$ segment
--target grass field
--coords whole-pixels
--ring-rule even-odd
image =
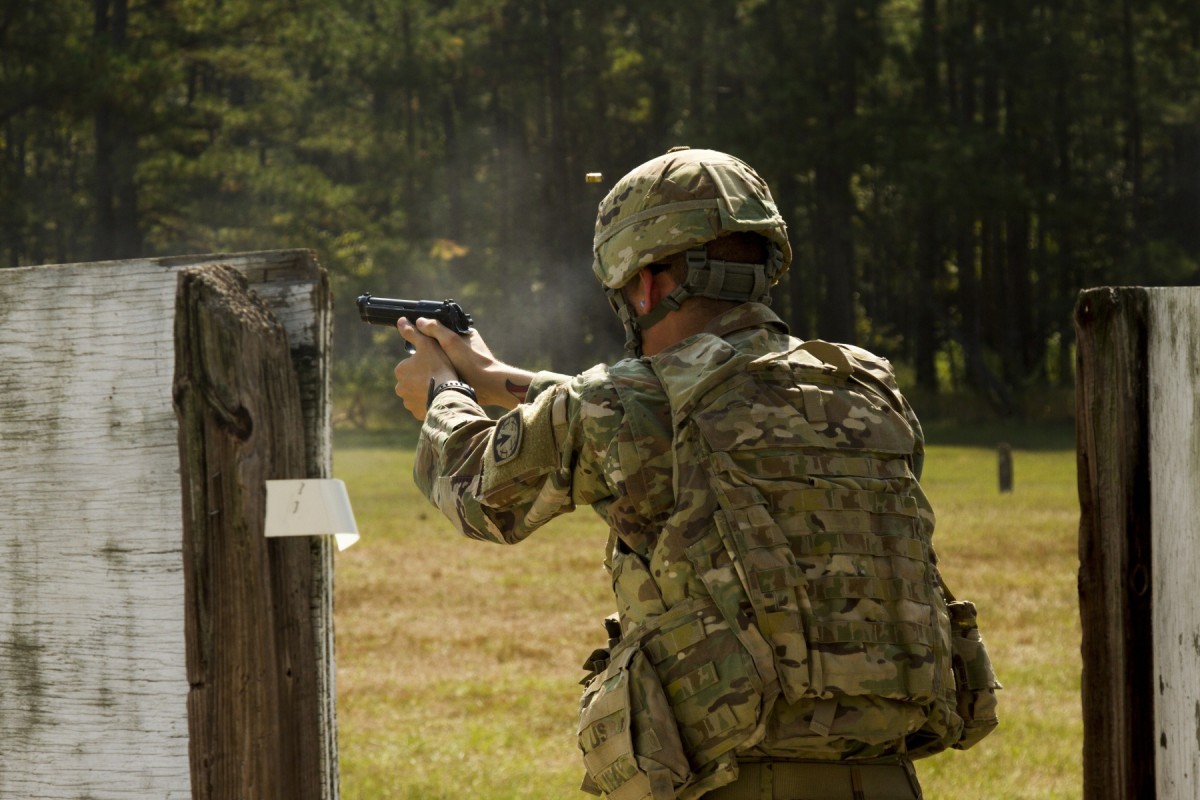
[[[483,544],[458,537],[411,486],[412,433],[336,438],[334,475],[347,483],[363,541],[337,557],[336,596],[339,737],[342,796],[348,800],[587,798],[577,788],[582,773],[573,739],[582,660],[603,638],[600,621],[612,604],[601,560],[607,533],[597,517],[586,509],[555,521],[519,547]],[[1070,428],[932,429],[923,483],[939,517],[935,538],[945,578],[959,597],[977,602],[983,633],[1002,683],[1000,728],[972,751],[946,753],[917,764],[929,800],[976,798],[1081,798],[1080,634],[1076,591],[1078,510]],[[999,494],[994,444],[1002,439],[1014,444],[1015,492]]]

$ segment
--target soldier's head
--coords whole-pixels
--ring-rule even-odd
[[[750,166],[732,156],[712,150],[674,148],[666,154],[646,162],[621,178],[600,204],[595,229],[593,270],[607,291],[611,303],[626,329],[626,349],[640,353],[641,333],[691,298],[738,302],[769,302],[769,290],[788,268],[792,255],[784,224],[766,184]],[[673,269],[679,286],[649,313],[639,316],[620,291],[645,269]]]

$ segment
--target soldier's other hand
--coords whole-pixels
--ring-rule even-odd
[[[466,335],[460,335],[434,319],[422,318],[417,320],[418,330],[423,334],[436,340],[446,354],[455,370],[464,381],[473,385],[480,383],[482,377],[497,361],[490,349],[477,330],[473,329]]]

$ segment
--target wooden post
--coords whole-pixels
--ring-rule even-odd
[[[0,797],[75,800],[85,797],[191,799],[188,705],[190,689],[186,660],[178,421],[172,404],[173,332],[178,272],[190,266],[221,263],[235,267],[286,329],[291,361],[296,367],[303,424],[303,477],[330,477],[329,362],[332,302],[326,274],[308,250],[293,250],[0,269],[0,593]],[[333,545],[323,539],[311,540],[304,564],[286,564],[279,575],[308,572],[312,652],[296,656],[302,668],[316,671],[321,748],[316,760],[323,798],[338,797],[332,618]]]
[[[314,624],[309,601],[312,591],[310,539],[264,539],[266,480],[305,477],[303,418],[297,379],[284,330],[256,296],[249,294],[245,278],[230,266],[187,269],[180,274],[176,321],[175,405],[178,413],[184,515],[183,550],[191,776],[194,800],[241,797],[286,800],[322,799],[319,689],[315,664]]]
[[[1151,466],[1150,498],[1153,530],[1151,583],[1155,709],[1156,784],[1159,798],[1200,798],[1200,605],[1196,600],[1196,587],[1200,585],[1200,395],[1200,289],[1151,289],[1151,324],[1148,329]]]
[[[304,472],[296,477],[330,478],[332,461],[332,431],[331,369],[333,297],[326,273],[316,261],[312,252],[291,250],[248,253],[212,260],[232,266],[245,276],[256,295],[261,298],[286,331],[292,365],[296,371],[303,422]],[[333,615],[334,573],[334,544],[329,536],[310,540],[310,560],[307,567],[311,575],[310,603],[314,651],[300,654],[304,663],[315,669],[320,738],[318,795],[325,800],[339,800],[339,789]]]
[[[1014,473],[1011,444],[1001,443],[997,446],[998,462],[998,475],[999,491],[1002,493],[1008,493],[1013,491]]]
[[[1200,380],[1200,289],[1105,288],[1083,291],[1077,304],[1077,459],[1081,511],[1079,592],[1083,640],[1084,796],[1089,799],[1200,797],[1200,620],[1194,600],[1195,587],[1200,581],[1200,539],[1196,532],[1200,478],[1200,407],[1195,392]]]
[[[1146,367],[1146,291],[1100,289],[1083,292],[1077,304],[1077,476],[1081,509],[1079,590],[1082,631],[1084,746],[1084,796],[1090,800],[1153,798],[1154,784],[1153,696],[1150,629],[1147,623],[1150,608],[1149,463]]]

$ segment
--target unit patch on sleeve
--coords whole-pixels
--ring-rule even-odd
[[[499,419],[493,437],[492,451],[494,462],[498,465],[505,463],[515,457],[519,452],[522,440],[523,428],[520,410],[515,410]]]

